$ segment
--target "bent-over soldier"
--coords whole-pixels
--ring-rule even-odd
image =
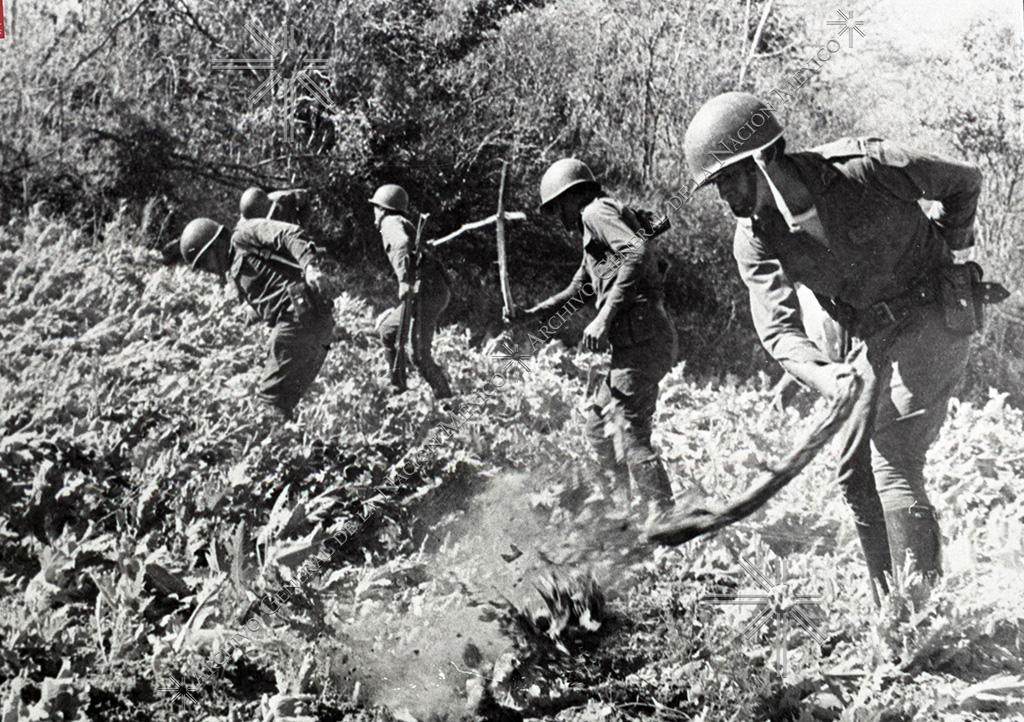
[[[383,246],[399,283],[398,290],[399,303],[386,314],[379,327],[379,334],[385,349],[389,369],[394,369],[397,354],[405,352],[405,339],[398,340],[401,331],[404,301],[409,293],[414,294],[410,332],[413,363],[430,386],[436,398],[441,399],[452,397],[452,389],[443,371],[432,356],[432,344],[439,318],[451,300],[450,284],[447,273],[438,259],[429,253],[422,253],[415,271],[415,285],[409,282],[412,278],[412,255],[416,231],[407,217],[409,201],[407,192],[398,185],[388,184],[380,187],[369,201],[374,209],[375,225],[381,235]],[[397,394],[405,390],[404,380],[393,376],[390,380]]]
[[[182,256],[191,268],[231,276],[241,296],[272,329],[266,360],[258,396],[289,419],[300,398],[313,382],[325,359],[333,336],[334,325],[327,278],[319,266],[320,250],[305,237],[297,225],[263,219],[241,220],[231,233],[222,225],[208,218],[199,218],[190,222],[183,231],[180,242]]]
[[[588,166],[577,159],[568,158],[552,163],[540,182],[541,210],[559,219],[567,232],[582,234],[583,259],[570,284],[561,292],[523,311],[513,310],[513,314],[540,317],[556,312],[570,300],[594,295],[598,313],[584,330],[583,347],[594,352],[611,348],[611,368],[586,402],[585,433],[601,466],[595,497],[607,505],[615,488],[629,490],[630,476],[647,507],[647,525],[649,529],[674,506],[672,485],[668,474],[652,442],[652,421],[659,392],[659,383],[676,361],[677,336],[663,305],[663,281],[653,243],[647,242],[637,213],[605,194]]]
[[[954,264],[951,251],[970,247],[982,176],[974,166],[876,138],[846,138],[803,152],[787,152],[782,129],[770,106],[747,94],[731,92],[713,98],[700,109],[686,130],[685,145],[690,172],[696,184],[712,183],[738,220],[732,251],[748,291],[754,325],[763,345],[787,372],[825,396],[835,396],[844,377],[855,372],[864,379],[864,391],[839,439],[842,454],[837,479],[853,511],[875,598],[888,590],[887,575],[901,571],[909,555],[915,568],[932,579],[941,572],[939,524],[924,485],[925,454],[939,433],[952,394],[966,367],[969,339],[983,287],[977,265]],[[849,355],[838,364],[810,340],[801,324],[795,283],[811,289],[844,332]],[[943,214],[931,221],[919,204],[920,198],[942,202]]]

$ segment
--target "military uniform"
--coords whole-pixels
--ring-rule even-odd
[[[587,402],[586,434],[604,468],[628,488],[630,473],[644,498],[662,508],[672,506],[672,490],[668,475],[651,441],[652,425],[661,380],[674,364],[677,352],[676,332],[663,306],[663,283],[652,241],[644,243],[638,232],[640,224],[632,211],[613,199],[601,196],[593,200],[582,211],[584,253],[582,262],[569,287],[540,306],[538,310],[556,309],[581,292],[589,284],[593,287],[598,310],[607,309],[613,312],[608,338],[611,349],[611,369]]]
[[[315,378],[326,357],[334,330],[331,303],[309,288],[303,279],[303,269],[312,262],[318,251],[314,244],[303,237],[301,229],[295,225],[267,219],[242,219],[231,235],[231,261],[230,274],[243,298],[272,329],[269,347],[259,393],[262,399],[289,415]]]
[[[447,377],[432,356],[432,342],[439,318],[451,299],[450,285],[445,269],[432,254],[423,253],[417,271],[417,287],[410,329],[413,362],[438,399],[453,396]],[[411,276],[412,247],[415,237],[415,229],[409,220],[395,212],[382,216],[378,227],[386,253],[400,284],[409,284]],[[396,353],[399,349],[398,336],[401,327],[403,302],[386,314],[379,328],[379,334],[386,351],[389,368],[393,367]]]
[[[849,362],[865,380],[865,391],[839,438],[842,447],[838,480],[852,508],[872,580],[885,591],[885,573],[902,566],[907,552],[911,551],[920,570],[934,574],[941,572],[939,527],[924,487],[925,455],[942,425],[952,393],[966,366],[969,335],[948,329],[937,289],[944,270],[952,265],[951,250],[969,246],[982,177],[974,166],[910,150],[883,140],[847,138],[807,152],[786,154],[811,195],[824,238],[791,228],[775,206],[737,224],[733,252],[749,294],[754,323],[764,347],[792,375],[814,387],[814,369],[832,363],[827,354],[810,341],[801,325],[795,283],[810,288],[845,332]],[[923,198],[942,202],[942,220],[930,221],[917,202]]]

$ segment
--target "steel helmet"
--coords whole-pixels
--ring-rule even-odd
[[[180,244],[181,255],[191,268],[195,269],[199,260],[222,234],[224,226],[208,218],[198,218],[193,220],[186,226],[181,235]]]
[[[584,162],[571,158],[564,158],[553,163],[544,174],[540,182],[541,210],[569,189],[584,183],[599,186],[590,168]]]
[[[691,176],[698,187],[710,180],[713,175],[728,166],[752,156],[759,151],[769,146],[782,136],[783,128],[776,118],[772,107],[749,94],[738,92],[727,92],[708,100],[698,111],[687,128],[684,141],[685,153]]]
[[[262,189],[258,187],[250,187],[242,195],[240,201],[240,212],[242,217],[247,219],[260,218],[266,218],[271,208],[271,202],[267,193]]]
[[[408,213],[409,199],[407,192],[400,186],[393,184],[387,184],[379,187],[369,202],[374,205],[389,210],[404,214]]]

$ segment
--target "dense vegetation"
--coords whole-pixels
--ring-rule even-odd
[[[736,87],[766,94],[782,86],[835,31],[764,2],[377,0],[365,3],[114,1],[94,4],[19,4],[0,47],[6,95],[0,113],[0,413],[0,720],[248,720],[275,693],[304,694],[321,720],[489,718],[775,720],[985,719],[1021,715],[1024,426],[1023,313],[1012,300],[994,312],[976,346],[970,376],[929,459],[950,572],[924,607],[896,594],[890,609],[872,609],[848,512],[837,497],[827,454],[754,520],[682,549],[638,554],[629,535],[579,509],[588,468],[575,406],[603,359],[573,349],[584,315],[521,364],[508,362],[501,341],[529,349],[524,328],[493,340],[500,304],[490,230],[444,247],[459,292],[436,346],[461,399],[440,406],[420,384],[398,400],[388,395],[373,320],[393,299],[391,278],[363,204],[377,183],[403,182],[437,235],[494,211],[501,160],[510,161],[508,208],[530,210],[545,165],[566,153],[587,159],[611,191],[644,207],[661,209],[684,182],[682,128],[703,98]],[[979,162],[986,177],[976,256],[992,276],[1019,290],[1023,141],[1015,129],[1021,106],[1017,35],[979,23],[960,40],[960,52],[908,52],[878,34],[873,57],[842,52],[798,89],[783,113],[795,147],[847,133],[887,135]],[[754,340],[726,241],[730,225],[708,192],[686,201],[662,247],[672,260],[668,301],[683,341],[684,360],[664,383],[655,436],[680,491],[695,483],[720,500],[732,497],[788,446],[814,410],[810,398],[782,413],[770,406],[771,366]],[[172,241],[192,215],[232,219],[240,191],[250,184],[311,186],[317,202],[317,235],[345,263],[347,292],[336,301],[337,342],[296,423],[276,425],[249,399],[266,337],[225,286],[177,266]],[[515,298],[533,301],[568,280],[579,252],[533,213],[510,234]],[[818,596],[814,634],[773,624],[742,637],[754,609],[702,602],[706,596],[764,591],[737,564],[776,569],[784,558],[790,580],[774,593],[781,612],[801,594]],[[275,66],[290,79],[306,57],[329,59],[311,78],[328,91],[330,111],[303,90],[293,106],[281,94],[248,104],[267,72],[215,70],[217,58],[268,56],[245,27],[252,18],[284,51]],[[395,488],[384,481],[410,459],[418,472]],[[772,651],[788,639],[786,674],[772,671]],[[936,104],[935,87],[958,88]],[[869,106],[904,110],[881,118]]]
[[[0,351],[5,359],[0,430],[1,553],[4,559],[1,668],[5,722],[27,719],[249,719],[264,694],[312,693],[320,718],[458,718],[472,695],[491,695],[480,715],[565,713],[567,719],[623,719],[696,716],[705,719],[835,719],[842,707],[855,719],[907,719],[949,712],[1014,710],[1016,681],[999,681],[1003,674],[1022,674],[1024,536],[1019,479],[1024,470],[1024,417],[996,393],[984,404],[958,403],[933,453],[936,501],[942,513],[950,573],[928,604],[908,614],[875,611],[866,593],[859,548],[824,457],[754,521],[675,551],[637,553],[631,536],[579,509],[588,475],[574,405],[601,360],[552,341],[519,364],[467,347],[468,329],[450,326],[440,334],[438,353],[463,400],[438,406],[422,382],[398,400],[389,398],[372,322],[389,300],[380,283],[353,271],[335,308],[341,331],[313,393],[295,422],[282,427],[264,418],[249,398],[266,334],[214,279],[165,265],[125,218],[111,220],[100,243],[68,224],[32,214],[0,234]],[[656,435],[680,491],[695,483],[723,501],[745,488],[809,421],[809,399],[780,416],[773,410],[767,377],[698,384],[680,366],[665,382]],[[766,570],[786,558],[789,581],[774,592],[781,610],[803,595],[818,595],[815,635],[770,624],[750,639],[739,635],[755,610],[700,602],[708,594],[763,593],[737,563]],[[784,638],[789,644],[786,676],[772,672],[772,646]],[[385,476],[411,459],[418,472],[397,487],[384,486]],[[602,606],[579,575],[589,568],[604,594]],[[533,585],[556,598],[546,606]]]

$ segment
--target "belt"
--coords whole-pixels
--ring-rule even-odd
[[[863,309],[854,309],[852,331],[859,338],[867,338],[888,327],[902,322],[924,307],[938,303],[940,299],[936,280],[931,277],[922,281],[900,296],[875,303]]]

